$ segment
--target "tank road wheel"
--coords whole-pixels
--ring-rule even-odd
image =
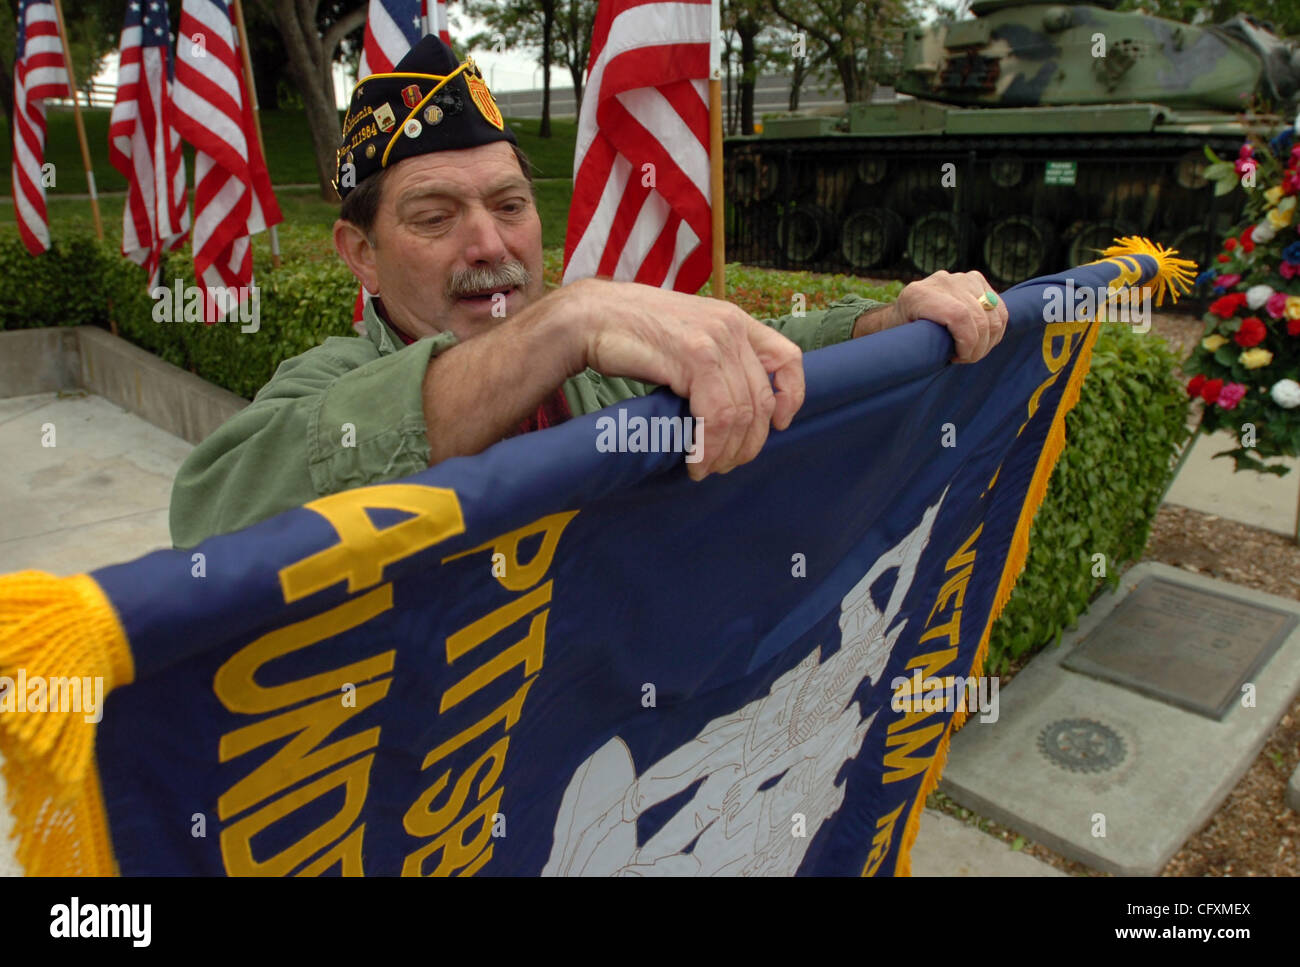
[[[1175,181],[1180,187],[1190,190],[1198,190],[1209,184],[1205,174],[1210,163],[1201,150],[1193,150],[1184,154],[1178,161],[1175,168]]]
[[[748,204],[769,199],[775,194],[779,175],[775,164],[759,156],[743,156],[736,159],[732,177],[732,197],[740,204]]]
[[[858,178],[863,184],[874,185],[883,181],[887,173],[888,167],[887,159],[880,157],[861,158],[857,163],[856,168]]]
[[[983,244],[984,260],[995,280],[1000,284],[1011,285],[1043,274],[1055,244],[1055,234],[1048,222],[1027,216],[1013,215],[995,222],[988,231]]]
[[[1086,222],[1077,230],[1070,241],[1068,251],[1068,266],[1073,267],[1102,259],[1101,251],[1111,246],[1118,238],[1134,234],[1132,230],[1121,224],[1110,222]]]
[[[1020,184],[1024,171],[1024,163],[1018,158],[1005,156],[994,159],[989,166],[989,175],[992,183],[1000,188],[1012,188]]]
[[[928,275],[937,271],[957,269],[965,259],[969,234],[968,225],[964,219],[954,213],[942,211],[931,212],[918,216],[907,236],[906,253],[908,259],[916,269]]]
[[[801,264],[812,261],[825,251],[833,238],[835,219],[828,210],[816,205],[802,204],[782,216],[778,229],[778,244],[781,251],[790,262]]]
[[[893,261],[904,235],[904,226],[901,218],[894,212],[878,208],[871,208],[853,212],[845,219],[840,236],[841,253],[848,264],[857,270],[873,268],[888,264]]]

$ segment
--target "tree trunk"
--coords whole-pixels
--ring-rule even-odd
[[[740,135],[751,135],[754,130],[754,106],[757,71],[756,65],[757,53],[755,39],[761,26],[756,20],[742,20],[736,25],[740,41],[741,71],[739,84],[740,106]]]
[[[863,99],[863,86],[855,57],[851,51],[846,54],[839,53],[834,59],[843,87],[846,103],[851,103]]]
[[[14,129],[13,118],[14,85],[13,78],[14,64],[0,55],[0,100],[2,100],[6,121],[6,128],[10,137],[10,146],[9,157],[12,158],[13,133]],[[11,0],[5,0],[5,15],[10,16],[10,22],[16,24],[17,20],[17,11]]]
[[[583,89],[583,66],[570,64],[570,72],[575,101],[575,117],[580,116],[582,107]]]
[[[543,94],[542,113],[538,137],[547,138],[552,137],[550,115],[550,70],[552,59],[552,49],[555,14],[555,0],[542,0],[543,22],[542,68],[543,80]]]
[[[804,60],[800,58],[794,61],[791,82],[788,107],[791,112],[798,110],[800,101],[801,87],[807,73]]]
[[[328,71],[322,67],[323,56],[321,40],[315,22],[315,3],[310,0],[274,0],[273,10],[277,27],[284,41],[291,75],[301,94],[310,131],[322,198],[336,201],[338,197],[331,184],[335,174],[337,150],[341,140],[341,130],[337,111],[330,93],[333,87],[331,81],[328,92],[322,81]]]

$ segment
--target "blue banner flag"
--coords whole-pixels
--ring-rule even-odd
[[[988,631],[1024,563],[1031,520],[1064,441],[1064,417],[1085,375],[1100,303],[1116,290],[1177,294],[1186,262],[1133,238],[1098,262],[1006,291],[1011,323],[1004,341],[979,365],[947,366],[953,343],[943,328],[924,321],[806,354],[807,398],[792,427],[771,437],[758,458],[726,475],[690,481],[674,435],[690,436],[686,403],[664,391],[443,463],[404,480],[330,495],[233,534],[64,580],[25,571],[0,583],[0,673],[13,679],[0,733],[27,872],[240,875],[739,875],[778,874],[887,875],[905,873],[925,796],[937,781],[952,730],[972,713]],[[26,712],[17,674],[106,682],[100,716]]]

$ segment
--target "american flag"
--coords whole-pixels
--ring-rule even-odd
[[[19,233],[30,254],[39,255],[50,248],[50,239],[42,174],[46,133],[46,98],[69,97],[68,77],[53,4],[50,0],[20,0],[14,70],[14,116],[12,178],[14,204]]]
[[[123,213],[123,254],[132,261],[147,267],[150,291],[157,285],[161,252],[179,248],[189,230],[186,175],[180,136],[173,123],[168,6],[161,0],[130,0],[121,37],[117,96],[109,123],[109,159],[128,181],[128,194]]]
[[[445,0],[369,0],[362,55],[360,61],[358,80],[375,73],[390,73],[395,65],[426,33],[435,33],[450,46],[446,5]]]
[[[574,190],[566,238],[564,282],[597,275],[695,293],[711,272],[711,238],[708,82],[713,11],[709,0],[601,0],[594,25],[587,88],[580,113],[574,165]]]
[[[206,320],[217,321],[222,314],[210,295],[213,287],[238,288],[242,302],[253,279],[250,235],[282,221],[256,135],[251,100],[244,84],[235,31],[226,0],[183,0],[178,40],[174,90],[175,124],[182,137],[196,147],[193,246],[196,279],[205,293]]]

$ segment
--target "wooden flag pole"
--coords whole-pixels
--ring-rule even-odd
[[[77,95],[77,88],[68,37],[60,0],[53,0],[53,4],[61,43],[63,47],[75,122],[88,186],[97,240],[103,241],[104,235],[95,182],[85,129]]]
[[[709,94],[710,114],[710,194],[712,229],[712,296],[719,299],[725,298],[725,206],[723,176],[723,152],[722,125],[720,0],[713,0],[711,15],[712,21],[711,32]]]
[[[253,78],[246,28],[240,0],[233,0],[232,6],[239,42],[245,82],[252,105],[255,130],[260,151],[264,162],[268,166],[260,121],[260,109]],[[273,268],[279,268],[281,264],[280,249],[276,225],[271,225],[268,229],[270,238]]]

